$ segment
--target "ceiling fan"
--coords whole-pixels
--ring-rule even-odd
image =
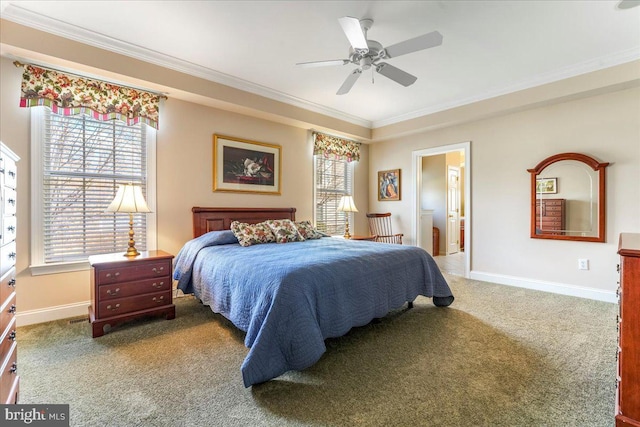
[[[317,61],[297,63],[298,66],[310,67],[355,64],[359,66],[347,78],[337,92],[338,96],[349,92],[364,70],[373,69],[378,73],[406,87],[414,83],[418,78],[383,61],[392,58],[441,45],[443,38],[439,32],[435,31],[386,47],[376,41],[367,39],[367,33],[373,24],[373,19],[359,19],[352,17],[343,17],[338,20],[351,45],[348,59]]]

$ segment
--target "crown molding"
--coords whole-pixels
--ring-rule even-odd
[[[438,104],[430,107],[387,119],[372,121],[372,129],[381,127],[428,115],[469,104],[547,84],[612,67],[640,59],[640,51],[637,49],[629,49],[600,57],[535,76],[535,78],[523,80],[514,84],[500,87],[496,87],[484,92],[469,97],[456,99],[450,102]]]
[[[640,59],[640,51],[633,49],[617,52],[587,61],[555,70],[509,85],[493,88],[469,97],[461,98],[385,119],[372,121],[314,103],[223,73],[183,60],[97,33],[21,8],[18,3],[3,2],[4,10],[1,17],[10,21],[85,44],[160,66],[274,100],[306,110],[314,112],[370,129],[375,129],[496,97],[611,67]]]
[[[119,54],[180,72],[261,96],[290,105],[321,114],[367,128],[371,128],[372,122],[368,120],[298,98],[224,73],[129,43],[45,16],[25,9],[16,4],[10,3],[2,14],[2,18],[28,27]]]

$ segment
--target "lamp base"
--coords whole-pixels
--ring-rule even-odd
[[[126,257],[136,257],[140,255],[140,253],[135,247],[133,223],[133,217],[132,213],[129,213],[130,220],[129,221],[129,227],[130,225],[129,234],[129,239],[127,252],[123,255]]]
[[[140,255],[140,252],[134,247],[130,247],[126,250],[128,251],[122,256],[129,257],[136,257]]]
[[[346,239],[351,239],[351,236],[349,230],[349,225],[348,220],[346,220],[345,225],[345,232],[343,236]]]

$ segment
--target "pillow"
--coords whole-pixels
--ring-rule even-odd
[[[276,241],[273,233],[270,227],[264,222],[256,224],[250,224],[233,221],[230,228],[241,246],[248,246],[265,243],[272,243]]]
[[[301,236],[306,240],[317,239],[324,237],[311,223],[308,219],[307,221],[296,221],[295,224],[296,227]]]
[[[276,243],[283,243],[300,241],[304,241],[305,239],[298,231],[294,222],[287,219],[281,220],[273,220],[265,221],[271,229],[275,237]]]

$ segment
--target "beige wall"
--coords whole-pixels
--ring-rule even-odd
[[[398,219],[399,232],[404,232],[409,242],[412,238],[411,213],[415,186],[411,176],[413,151],[467,141],[471,141],[471,212],[466,213],[466,227],[471,227],[471,276],[503,282],[549,285],[563,285],[569,287],[582,287],[612,295],[616,287],[617,240],[619,232],[640,232],[640,88],[631,88],[541,107],[398,138],[393,138],[370,145],[370,179],[374,179],[376,170],[401,168],[403,176],[402,201],[392,203],[379,201],[370,193],[370,208],[374,210],[390,210]],[[531,239],[529,235],[530,219],[530,174],[526,171],[548,156],[563,152],[580,152],[612,164],[607,169],[607,223],[606,244]],[[590,259],[590,271],[577,271],[577,258]]]
[[[311,132],[306,129],[170,98],[161,106],[160,129],[157,134],[157,218],[158,248],[176,254],[185,242],[192,237],[191,206],[242,207],[297,207],[297,219],[313,219],[313,166]],[[30,131],[30,114],[28,109],[18,107],[21,71],[6,57],[0,60],[0,87],[1,91],[0,139],[20,156],[18,180],[18,254],[17,261],[18,283],[18,303],[22,315],[58,308],[67,308],[66,313],[86,313],[86,303],[90,298],[90,271],[32,276],[29,269],[30,249]],[[214,133],[282,145],[282,194],[279,196],[212,192],[212,137]],[[368,201],[368,146],[362,145],[362,161],[355,163],[354,196],[357,204],[362,207],[353,225],[355,233],[362,234],[368,232],[365,214]]]

